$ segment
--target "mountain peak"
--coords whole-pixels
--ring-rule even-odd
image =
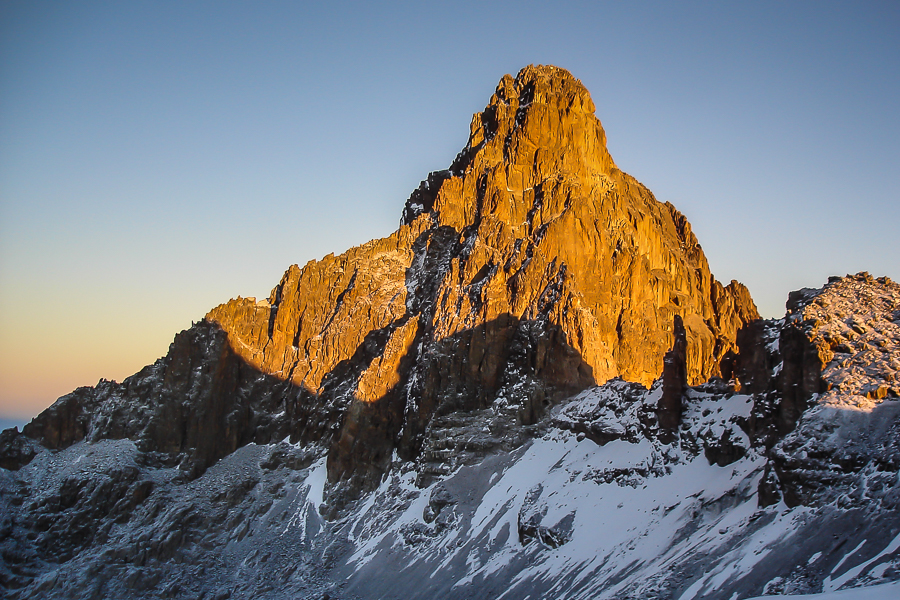
[[[472,116],[468,143],[448,170],[432,173],[407,202],[401,223],[410,223],[417,215],[437,209],[443,222],[451,226],[464,227],[476,213],[486,211],[516,227],[522,225],[528,213],[540,199],[543,187],[565,180],[569,185],[587,189],[582,195],[590,195],[593,187],[611,187],[611,179],[621,177],[606,147],[606,135],[599,120],[594,116],[595,106],[586,87],[566,70],[557,67],[532,65],[521,70],[516,77],[504,75],[483,111]],[[482,207],[465,201],[480,197],[488,201]]]
[[[501,78],[491,103],[495,100],[509,103],[515,99],[521,104],[529,104],[535,102],[554,105],[572,110],[580,110],[585,112],[594,113],[595,107],[589,92],[582,82],[565,69],[551,65],[529,65],[520,70],[514,79],[508,74]]]
[[[328,476],[332,482],[347,481],[358,490],[377,484],[395,453],[405,460],[428,456],[442,435],[434,420],[456,412],[466,419],[489,407],[502,406],[503,427],[523,437],[521,426],[537,422],[552,405],[573,393],[617,377],[649,386],[660,374],[678,328],[685,383],[696,384],[722,372],[726,359],[736,352],[736,331],[759,315],[745,287],[735,281],[725,287],[715,279],[685,217],[670,204],[660,202],[638,181],[617,169],[605,146],[605,135],[586,88],[566,70],[548,66],[528,66],[514,77],[504,75],[484,110],[473,117],[469,142],[448,170],[432,173],[408,199],[401,225],[394,234],[286,271],[266,302],[237,298],[211,310],[202,324],[177,336],[166,360],[166,396],[197,420],[188,430],[172,422],[154,425],[151,446],[188,454],[185,468],[198,473],[249,440],[301,440],[328,448]],[[61,446],[86,435],[82,428],[64,424],[47,428]],[[257,419],[260,405],[282,407],[264,419]],[[185,394],[201,394],[188,405],[177,399]],[[217,418],[229,434],[215,437]]]
[[[515,77],[504,75],[484,110],[472,118],[469,141],[449,169],[432,173],[407,200],[400,228],[393,235],[287,272],[266,306],[240,299],[215,308],[206,318],[226,331],[234,352],[254,368],[298,386],[300,415],[317,406],[349,406],[340,428],[309,434],[332,438],[328,475],[335,480],[362,474],[371,483],[385,467],[394,448],[407,457],[416,456],[428,442],[427,430],[433,417],[447,412],[480,410],[502,399],[521,423],[533,422],[560,397],[618,376],[647,386],[662,373],[664,356],[672,346],[676,316],[684,323],[686,380],[694,384],[721,373],[721,361],[735,349],[736,330],[759,315],[745,287],[735,281],[726,287],[715,280],[685,217],[670,204],[660,202],[635,179],[617,169],[606,148],[606,137],[586,88],[566,70],[548,66],[528,66]],[[296,424],[307,431],[310,422]]]
[[[469,142],[448,170],[432,173],[408,200],[402,223],[393,235],[287,270],[266,301],[240,297],[212,309],[203,321],[176,335],[167,355],[119,384],[107,380],[64,396],[23,429],[0,432],[0,587],[12,598],[189,598],[332,597],[401,598],[587,597],[730,598],[813,591],[896,579],[898,545],[900,380],[900,285],[862,273],[790,295],[786,319],[762,322],[745,287],[716,281],[685,216],[614,166],[587,90],[570,73],[554,67],[531,66],[501,80],[485,109],[473,118]]]

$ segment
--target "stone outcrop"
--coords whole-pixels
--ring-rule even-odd
[[[794,430],[802,414],[818,402],[832,403],[831,398],[854,399],[851,410],[873,408],[880,400],[900,397],[900,356],[897,352],[900,310],[900,286],[886,277],[876,278],[864,272],[843,277],[831,277],[822,289],[806,288],[789,293],[784,319],[755,321],[744,327],[737,336],[738,353],[729,367],[729,373],[743,392],[769,398],[768,407],[761,401],[750,424],[750,434],[770,446]]]
[[[28,426],[23,434],[49,448],[64,448],[82,440],[131,438],[144,450],[194,476],[242,445],[286,439],[320,447],[327,455],[330,481],[349,480],[355,491],[375,485],[389,469],[394,455],[440,473],[432,458],[452,452],[464,464],[498,443],[491,433],[478,448],[468,448],[469,417],[490,407],[501,407],[489,430],[499,432],[536,423],[559,399],[615,377],[647,386],[663,371],[663,358],[676,342],[683,383],[696,384],[733,367],[738,330],[759,316],[745,287],[734,281],[724,287],[711,276],[705,257],[685,217],[614,165],[588,91],[564,69],[538,66],[503,77],[484,111],[473,116],[468,143],[447,170],[432,173],[407,200],[398,230],[392,235],[287,271],[268,299],[238,298],[211,310],[204,321],[178,335],[167,356],[120,384],[107,382],[66,395]],[[31,459],[26,443],[3,460],[17,466]],[[675,322],[682,324],[683,337],[672,334]]]
[[[686,333],[680,317],[676,316],[674,322],[674,334],[675,340],[671,350],[664,356],[664,367],[662,375],[662,395],[658,405],[658,412],[659,426],[664,430],[670,433],[677,429],[680,423],[682,414],[682,399],[687,387],[686,360],[686,348],[687,344]]]
[[[844,277],[834,277],[820,290],[801,290],[791,294],[779,344],[783,364],[776,382],[782,398],[772,411],[779,435],[770,453],[773,479],[769,484],[769,502],[782,497],[788,505],[837,503],[843,507],[863,505],[890,492],[895,507],[900,497],[892,488],[900,461],[900,404],[893,400],[900,399],[900,285],[885,277],[875,278],[864,272]],[[870,489],[867,493],[847,493],[847,489],[855,484],[862,471]]]
[[[288,271],[267,300],[238,299],[213,309],[206,318],[226,331],[233,350],[251,366],[303,389],[299,402],[347,407],[340,431],[334,433],[330,476],[340,479],[364,463],[378,472],[386,467],[392,448],[409,458],[421,448],[426,427],[434,415],[460,410],[478,410],[501,396],[519,405],[521,422],[532,422],[556,397],[617,376],[648,385],[662,372],[664,355],[673,345],[672,325],[676,316],[685,324],[687,381],[695,384],[720,373],[721,359],[734,350],[738,329],[759,316],[745,287],[735,281],[724,287],[715,280],[687,220],[671,204],[658,202],[641,183],[618,169],[607,151],[605,134],[586,88],[566,71],[553,67],[526,67],[516,77],[504,76],[485,110],[473,117],[468,143],[447,171],[432,173],[408,199],[398,231],[391,236]],[[305,414],[305,410],[288,407],[288,413]]]
[[[820,393],[819,400],[828,404],[852,402],[853,408],[870,409],[882,399],[900,397],[900,286],[886,277],[874,278],[865,272],[843,277],[832,277],[822,290],[804,290],[793,292],[789,298],[785,329],[792,328],[806,339],[807,345],[795,369],[796,376],[786,377],[785,386],[790,380],[793,386],[809,394]]]
[[[224,456],[251,442],[264,443],[288,436],[286,422],[276,416],[295,403],[300,391],[286,381],[258,372],[232,351],[225,333],[209,322],[201,322],[177,335],[166,356],[120,383],[102,380],[94,387],[82,387],[61,398],[23,428],[24,436],[37,441],[47,449],[61,450],[81,441],[95,442],[105,439],[130,439],[154,462],[179,465],[190,477],[195,477]],[[316,419],[292,434],[305,441],[321,440],[323,430],[333,426],[338,414],[320,410]],[[17,455],[6,459],[24,464],[35,454],[25,445]],[[3,444],[0,459],[13,448]]]

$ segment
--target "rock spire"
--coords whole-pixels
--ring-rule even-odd
[[[647,385],[662,373],[664,355],[672,347],[674,317],[679,317],[685,328],[687,380],[693,385],[720,373],[720,361],[733,348],[738,328],[759,316],[746,288],[735,281],[724,287],[712,277],[705,257],[685,217],[614,165],[589,92],[569,72],[553,66],[528,66],[515,77],[504,75],[484,111],[473,116],[468,142],[448,170],[432,173],[406,202],[399,229],[392,236],[289,270],[267,300],[236,299],[211,310],[206,318],[223,329],[234,352],[260,372],[288,381],[302,390],[296,407],[286,412],[307,419],[310,406],[342,406],[347,410],[333,441],[329,474],[336,479],[356,471],[359,464],[386,466],[393,448],[414,456],[435,413],[482,408],[500,398],[512,403],[522,423],[531,422],[557,397],[618,376]],[[309,423],[296,423],[295,431],[310,427]]]

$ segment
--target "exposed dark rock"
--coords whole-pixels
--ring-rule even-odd
[[[687,345],[686,333],[681,318],[676,315],[674,319],[674,342],[670,351],[665,354],[662,378],[662,395],[658,405],[658,416],[660,428],[670,434],[677,429],[680,423],[682,411],[682,401],[687,385],[687,369],[686,365]]]
[[[783,362],[780,377],[781,400],[777,414],[777,425],[779,433],[783,435],[793,430],[802,413],[809,407],[812,396],[826,390],[826,384],[822,377],[822,372],[825,365],[832,357],[832,353],[821,343],[809,339],[806,331],[794,320],[788,318],[781,332],[780,341],[780,350]]]
[[[0,432],[0,468],[11,470],[16,470],[30,462],[37,452],[35,445],[31,439],[20,434],[17,428],[11,428]]]
[[[900,531],[900,383],[900,285],[862,273],[791,294],[785,320],[760,321],[746,287],[716,282],[686,218],[613,164],[588,91],[567,72],[551,67],[530,67],[502,79],[484,112],[474,115],[468,143],[447,171],[434,172],[409,198],[397,233],[286,272],[267,300],[237,299],[213,309],[203,321],[176,335],[167,355],[120,384],[106,380],[63,397],[23,429],[0,433],[0,585],[10,598],[365,598],[622,597],[749,597],[773,591],[806,592],[848,572],[845,586],[900,579],[895,537]],[[762,554],[746,545],[755,534],[768,541]],[[803,519],[791,520],[785,506],[805,505]],[[834,527],[835,539],[822,541],[822,527]]]
[[[735,462],[746,456],[749,449],[734,439],[731,429],[724,431],[720,438],[708,441],[704,446],[704,453],[710,464],[714,464],[723,467]]]
[[[783,322],[779,320],[766,320],[758,319],[747,324],[737,333],[736,342],[740,353],[733,359],[734,365],[732,376],[738,383],[740,391],[744,393],[761,393],[778,388],[776,370],[782,362],[780,347],[780,335]]]
[[[300,390],[280,379],[259,373],[230,350],[225,333],[204,320],[177,335],[166,356],[120,384],[103,380],[94,388],[83,387],[62,398],[24,427],[23,434],[50,449],[64,449],[82,440],[133,439],[143,452],[170,456],[162,462],[179,464],[193,479],[219,459],[249,442],[266,443],[294,434],[307,434],[311,424],[292,430],[284,413],[286,399],[300,396]],[[314,437],[321,440],[322,432],[317,431]]]

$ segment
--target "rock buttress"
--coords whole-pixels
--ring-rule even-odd
[[[473,116],[468,143],[448,170],[431,174],[407,201],[400,228],[392,236],[289,270],[267,300],[237,299],[213,309],[206,317],[227,332],[232,349],[252,366],[303,388],[305,401],[346,410],[339,431],[334,431],[329,473],[334,478],[346,477],[360,468],[373,475],[388,467],[392,448],[409,457],[416,453],[430,417],[443,411],[481,409],[501,395],[519,404],[521,422],[529,422],[558,396],[618,376],[647,385],[662,372],[664,356],[673,343],[672,323],[678,315],[686,331],[687,380],[694,385],[720,373],[720,360],[734,348],[738,329],[759,316],[746,288],[734,281],[725,287],[715,280],[686,218],[670,204],[658,202],[648,189],[616,167],[606,147],[606,137],[587,89],[565,69],[532,65],[514,77],[504,76],[484,111]],[[308,419],[309,409],[292,411]]]

